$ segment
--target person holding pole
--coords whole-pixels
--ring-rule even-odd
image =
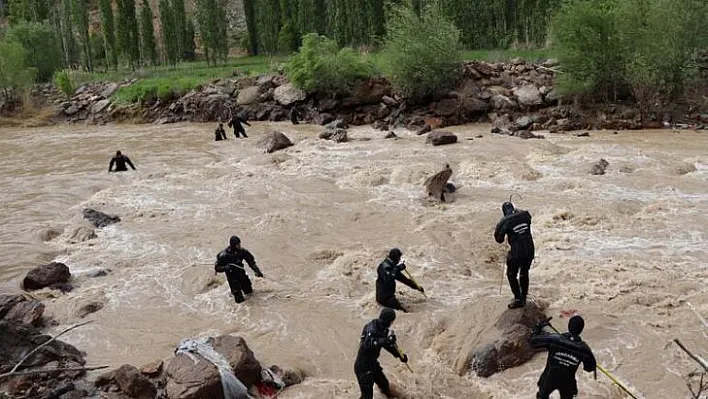
[[[396,282],[397,280],[413,289],[417,290],[424,294],[424,289],[414,281],[401,273],[406,269],[405,263],[399,263],[402,256],[401,249],[394,248],[389,251],[388,257],[377,267],[376,294],[376,301],[383,306],[402,311],[407,313],[407,311],[398,300],[395,296]]]
[[[503,243],[506,235],[510,248],[506,258],[507,272],[507,277],[514,299],[507,307],[511,309],[525,307],[529,286],[529,271],[535,255],[534,243],[531,232],[531,215],[527,210],[517,210],[511,202],[504,202],[502,206],[503,217],[498,223],[494,232],[494,237],[497,243]]]
[[[384,308],[377,319],[372,320],[363,327],[358,351],[354,366],[355,373],[361,392],[360,399],[373,399],[373,386],[376,385],[386,397],[393,397],[390,385],[378,360],[382,347],[406,365],[409,357],[398,348],[395,334],[388,330],[396,317],[395,311],[390,308]]]
[[[548,350],[547,364],[538,382],[539,388],[536,399],[549,399],[550,394],[556,390],[560,392],[561,399],[572,399],[578,392],[575,375],[580,363],[583,362],[583,367],[586,372],[595,372],[597,365],[595,358],[589,346],[580,338],[580,334],[584,328],[584,321],[582,317],[575,315],[568,322],[568,333],[560,334],[547,334],[542,331],[545,326],[550,326],[550,317],[535,326],[530,343],[535,348],[544,348]]]

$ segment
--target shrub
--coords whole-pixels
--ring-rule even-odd
[[[121,87],[114,95],[113,99],[115,103],[123,104],[130,103],[150,103],[158,99],[163,101],[167,101],[183,95],[200,84],[200,80],[193,78],[148,78],[128,86]]]
[[[12,42],[0,41],[0,98],[4,98],[8,99],[17,94],[22,94],[30,88],[36,72],[33,68],[28,68],[25,66],[27,53],[20,44]]]
[[[453,24],[444,18],[438,6],[430,6],[422,10],[420,17],[411,9],[405,7],[394,9],[388,24],[382,59],[383,71],[396,90],[400,92],[413,101],[421,100],[433,94],[449,88],[456,83],[458,73],[461,62],[460,41],[460,32]]]
[[[350,48],[338,49],[335,41],[311,32],[303,37],[303,43],[298,53],[291,57],[285,68],[286,73],[290,81],[299,88],[308,92],[315,91],[326,93],[332,95],[349,94],[355,85],[373,75],[373,64],[369,58],[359,54]]]
[[[57,88],[69,98],[75,91],[75,85],[72,72],[70,70],[64,69],[65,70],[57,71],[54,75],[54,82]]]
[[[50,81],[55,71],[61,67],[63,58],[57,41],[52,28],[48,23],[27,22],[23,22],[12,26],[8,29],[5,39],[19,44],[27,51],[26,66],[37,68],[37,73],[36,77],[38,81],[45,82]]]

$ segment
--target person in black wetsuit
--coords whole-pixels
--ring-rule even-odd
[[[402,311],[408,312],[395,297],[396,281],[397,280],[406,285],[423,293],[424,289],[401,273],[406,267],[404,263],[398,264],[402,256],[402,252],[397,248],[391,249],[387,258],[379,265],[377,270],[376,291],[376,301],[383,306]]]
[[[560,334],[547,334],[543,332],[543,327],[549,324],[547,320],[536,326],[530,342],[534,348],[544,348],[548,350],[548,357],[546,366],[538,382],[539,390],[537,394],[537,399],[548,399],[551,393],[556,390],[560,391],[561,399],[572,399],[578,392],[575,375],[580,363],[583,362],[583,367],[586,372],[596,372],[596,361],[590,347],[579,337],[584,327],[584,320],[579,316],[573,316],[568,323],[568,333]]]
[[[135,167],[129,158],[121,153],[121,151],[117,151],[115,156],[111,160],[109,164],[109,168],[108,172],[114,172],[127,171],[126,163],[134,170],[136,169]],[[114,165],[117,167],[113,170]]]
[[[529,284],[529,277],[528,273],[535,255],[535,250],[531,230],[531,216],[528,211],[515,209],[511,202],[505,202],[502,206],[503,217],[498,223],[495,229],[494,235],[496,242],[503,243],[505,236],[507,236],[510,247],[506,260],[507,270],[507,276],[510,287],[514,295],[514,300],[507,306],[512,309],[525,306]]]
[[[394,309],[384,308],[381,312],[379,318],[373,320],[365,325],[362,332],[358,351],[354,366],[354,369],[361,392],[360,399],[373,399],[373,387],[375,383],[383,394],[392,398],[392,394],[389,383],[378,360],[382,347],[404,363],[408,363],[408,356],[399,352],[396,342],[396,337],[392,330],[389,334],[389,329],[396,317]]]
[[[228,124],[229,127],[233,127],[235,137],[239,139],[239,134],[243,135],[244,138],[249,138],[246,134],[245,129],[242,125],[242,123],[250,127],[251,125],[244,119],[240,115],[236,114],[231,119]]]
[[[218,127],[215,131],[215,141],[220,141],[225,140],[227,139],[225,131],[223,128],[223,124],[221,123],[219,123]]]
[[[290,117],[291,123],[295,125],[299,124],[299,120],[303,117],[297,109],[297,107],[293,107],[290,112]]]
[[[245,299],[243,294],[251,294],[253,291],[251,281],[246,273],[243,263],[245,261],[254,272],[256,276],[260,278],[264,277],[263,273],[259,269],[252,254],[247,250],[241,247],[239,237],[233,235],[230,239],[230,245],[218,254],[214,267],[216,273],[223,272],[225,273],[232,293],[236,303],[242,303]]]

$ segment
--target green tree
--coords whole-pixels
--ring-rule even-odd
[[[33,71],[25,66],[26,51],[19,44],[11,42],[0,41],[0,89],[3,97],[8,100],[12,99],[13,95],[20,94],[17,92],[28,90],[34,79],[34,75]]]
[[[176,34],[175,21],[174,14],[169,0],[160,0],[158,5],[160,17],[161,29],[161,33],[163,42],[164,56],[165,61],[171,65],[175,65],[179,59],[179,55],[178,38]]]
[[[229,47],[227,30],[228,24],[226,9],[227,9],[227,4],[226,0],[197,0],[196,5],[196,17],[200,32],[204,53],[208,63],[214,64],[220,59],[226,62]]]
[[[138,24],[136,16],[135,4],[135,0],[117,0],[118,10],[117,32],[118,46],[123,54],[128,57],[129,66],[133,69],[140,66],[140,44],[138,29]]]
[[[143,0],[140,14],[141,28],[142,57],[145,61],[149,60],[154,65],[158,65],[158,59],[156,46],[156,42],[154,34],[153,17],[153,13],[147,0]]]
[[[279,37],[281,29],[280,0],[257,0],[256,15],[258,42],[259,49],[262,53],[271,54],[277,53],[279,49]]]
[[[50,14],[50,7],[47,0],[10,0],[8,3],[9,24],[14,24],[22,22],[41,22],[49,18]]]
[[[118,63],[118,50],[116,40],[114,17],[111,0],[99,0],[99,8],[100,8],[106,60],[107,60],[106,64],[114,69],[117,69]]]
[[[195,28],[193,20],[188,17],[186,27],[186,38],[184,47],[183,58],[186,61],[193,61],[195,58]]]
[[[87,71],[92,71],[92,65],[89,30],[88,0],[72,0],[72,21],[79,35],[83,56],[84,65]]]
[[[180,55],[180,59],[184,58],[184,52],[187,45],[186,40],[187,40],[186,23],[186,14],[184,0],[172,0],[171,6],[173,14],[175,20],[174,25],[175,29],[175,33],[177,37],[178,53]]]
[[[243,0],[244,11],[247,27],[250,48],[249,49],[249,53],[252,55],[258,55],[260,50],[258,46],[258,30],[256,21],[254,3],[258,0]]]
[[[460,44],[459,40],[460,34],[458,29],[444,17],[438,6],[426,6],[418,16],[413,8],[401,7],[393,11],[387,29],[384,49],[382,53],[383,67],[386,76],[396,89],[412,101],[418,101],[448,88],[456,83],[458,70],[461,64]]]
[[[19,44],[25,51],[23,57],[27,66],[35,68],[37,72],[36,77],[39,81],[44,82],[50,81],[55,71],[61,68],[62,64],[61,50],[56,38],[52,27],[49,23],[23,22],[18,24],[11,26],[6,33],[5,40]]]
[[[75,38],[71,15],[71,0],[62,0],[60,8],[57,13],[58,24],[60,29],[61,47],[64,54],[65,65],[68,67],[75,67],[79,62],[79,50]]]

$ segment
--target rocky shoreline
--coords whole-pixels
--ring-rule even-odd
[[[642,114],[632,106],[606,105],[583,109],[565,103],[563,97],[553,86],[559,66],[555,60],[549,60],[541,64],[531,64],[519,58],[507,63],[468,62],[463,65],[460,79],[454,90],[419,105],[411,105],[394,93],[386,79],[373,79],[362,83],[348,97],[334,98],[317,93],[304,93],[289,83],[283,74],[273,73],[252,77],[216,80],[180,96],[174,95],[169,98],[148,98],[139,104],[124,105],[113,103],[112,97],[120,87],[136,84],[137,79],[116,83],[97,83],[81,86],[69,100],[63,97],[51,85],[35,90],[36,104],[51,104],[53,122],[99,124],[115,122],[138,123],[212,122],[225,121],[235,112],[252,121],[287,121],[292,109],[296,106],[303,122],[324,125],[336,120],[352,125],[371,125],[384,131],[397,127],[404,127],[416,131],[477,122],[492,122],[495,133],[516,135],[523,138],[534,137],[524,132],[547,130],[552,132],[599,129],[615,130],[657,128],[686,128],[703,129],[708,126],[708,115],[691,108]]]

